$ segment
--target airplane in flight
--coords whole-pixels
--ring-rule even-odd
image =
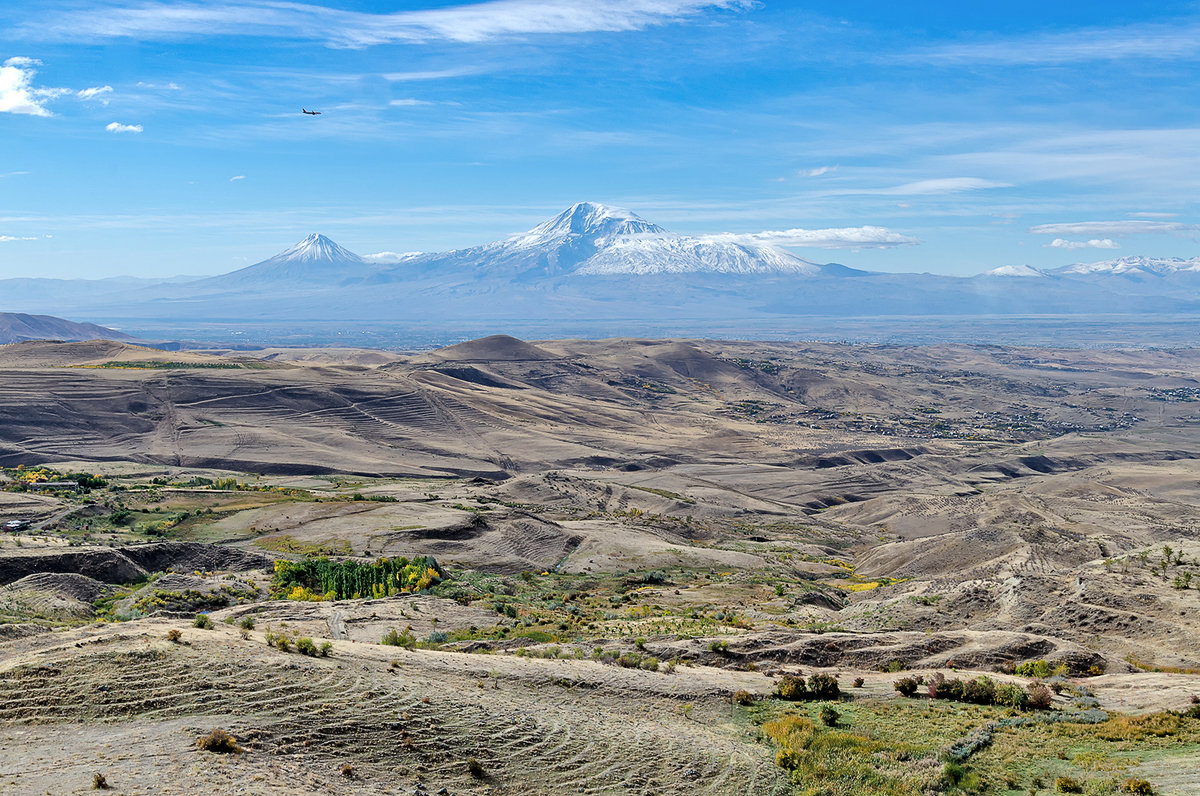
[[[302,108],[302,113],[309,115],[321,115],[322,112],[318,111],[310,111],[306,109]]]

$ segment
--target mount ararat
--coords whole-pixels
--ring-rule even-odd
[[[668,324],[676,333],[701,336],[737,329],[740,336],[751,336],[766,324],[777,330],[792,316],[940,316],[1119,313],[1140,315],[1200,313],[1200,257],[1187,260],[1128,257],[1043,271],[1023,265],[1006,266],[972,277],[862,271],[836,263],[815,264],[777,246],[733,241],[726,236],[683,237],[623,209],[584,201],[522,234],[479,246],[437,253],[359,255],[316,233],[276,256],[216,277],[146,283],[94,282],[90,291],[77,280],[2,280],[0,290],[11,310],[49,312],[132,328],[140,324],[166,329],[198,324],[307,322],[401,324],[434,332],[451,328],[499,326],[512,333],[570,334],[586,322],[633,332],[648,323]]]

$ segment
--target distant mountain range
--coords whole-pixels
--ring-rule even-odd
[[[317,233],[265,261],[220,276],[186,280],[0,280],[0,296],[10,307],[166,330],[216,323],[402,323],[431,331],[470,323],[553,336],[585,321],[633,331],[648,322],[667,323],[684,333],[703,335],[734,327],[751,337],[757,324],[770,322],[776,328],[790,316],[942,316],[1034,314],[1200,314],[1200,259],[1130,257],[1047,270],[1012,264],[972,277],[867,272],[836,263],[815,264],[778,247],[675,234],[624,209],[584,201],[522,234],[480,246],[438,253],[358,255]]]

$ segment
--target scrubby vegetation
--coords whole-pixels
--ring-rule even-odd
[[[904,696],[913,698],[922,687],[929,698],[981,705],[996,705],[1023,710],[1028,709],[1044,710],[1050,707],[1053,697],[1049,688],[1039,682],[1030,683],[1024,688],[1012,683],[997,683],[987,676],[964,680],[957,678],[947,678],[938,671],[927,682],[923,676],[909,676],[894,681],[892,688]]]
[[[221,753],[240,753],[244,751],[237,741],[235,737],[225,730],[217,728],[197,739],[197,746],[200,750]]]
[[[806,683],[803,677],[794,675],[784,675],[778,684],[776,690],[776,695],[785,700],[794,701],[837,700],[841,695],[837,678],[826,674],[817,674],[811,676]]]

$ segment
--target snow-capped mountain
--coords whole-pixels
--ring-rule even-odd
[[[516,244],[535,246],[555,241],[560,241],[577,235],[603,240],[620,236],[639,235],[670,235],[665,229],[648,221],[625,209],[589,202],[579,202],[534,228],[528,233],[511,240]]]
[[[624,209],[585,201],[574,205],[527,232],[477,247],[410,258],[392,271],[375,275],[378,281],[409,279],[417,272],[443,271],[448,275],[501,278],[524,282],[547,277],[676,274],[782,274],[811,277],[822,273],[820,267],[777,247],[724,242],[677,235]]]
[[[1055,269],[1052,273],[1067,275],[1140,275],[1148,274],[1167,275],[1183,272],[1200,272],[1200,257],[1185,259],[1176,257],[1168,258],[1161,258],[1142,256],[1125,256],[1118,258],[1092,263],[1078,263]]]
[[[197,281],[194,285],[206,288],[241,288],[259,285],[286,285],[294,287],[309,287],[327,285],[337,285],[359,280],[379,267],[322,235],[314,233],[279,254],[258,263],[227,274]]]

